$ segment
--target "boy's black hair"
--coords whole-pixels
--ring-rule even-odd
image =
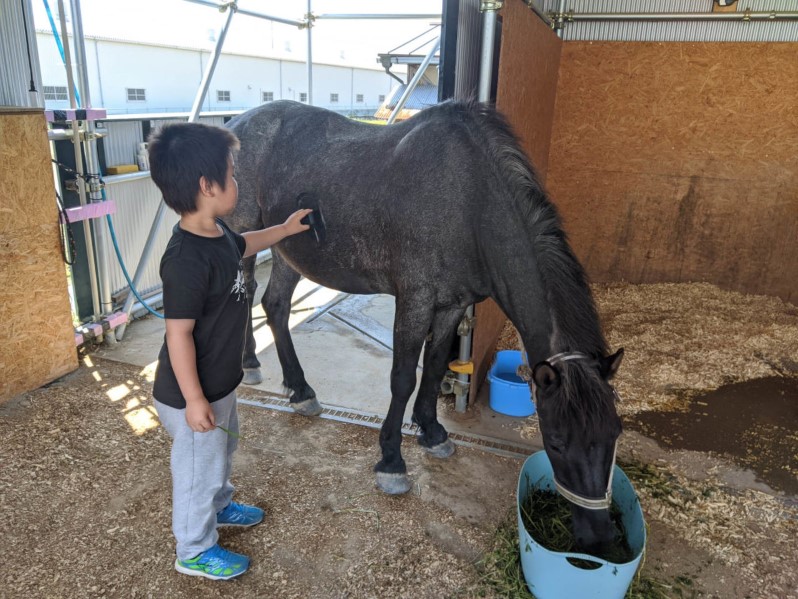
[[[148,148],[151,174],[153,180],[160,190],[167,205],[180,215],[197,211],[196,199],[200,189],[200,178],[204,177],[211,183],[217,183],[224,191],[225,187],[229,155],[239,149],[239,140],[230,130],[198,123],[176,123],[165,125],[150,136]]]

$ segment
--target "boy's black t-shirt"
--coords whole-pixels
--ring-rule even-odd
[[[224,235],[213,238],[199,236],[183,230],[177,224],[160,263],[160,273],[163,283],[163,298],[164,316],[168,319],[192,319],[196,321],[193,331],[198,375],[205,397],[211,402],[223,398],[236,388],[243,376],[242,360],[249,309],[243,275],[242,258],[246,245],[244,238],[230,230],[222,221],[217,219]],[[154,381],[153,395],[159,402],[180,409],[185,408],[186,404],[173,370],[165,337]]]

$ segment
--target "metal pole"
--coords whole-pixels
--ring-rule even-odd
[[[497,18],[497,11],[503,6],[501,1],[483,2],[481,8],[483,15],[483,30],[481,50],[478,92],[478,101],[483,102],[490,102],[495,40],[495,30]],[[472,337],[474,310],[474,306],[470,305],[466,310],[465,317],[459,329],[466,334],[461,334],[458,356],[458,362],[467,363],[472,360]],[[466,412],[467,404],[469,384],[469,374],[457,373],[455,388],[455,408],[457,412]]]
[[[440,36],[435,41],[432,47],[423,60],[414,76],[404,91],[387,121],[387,125],[394,123],[398,115],[415,88],[423,77],[428,66],[439,49],[440,45]]]
[[[315,19],[340,20],[355,20],[362,19],[371,20],[394,19],[441,19],[441,13],[433,14],[381,14],[327,14],[317,15]]]
[[[83,224],[92,299],[93,320],[97,320],[101,314],[95,256],[92,229],[89,220],[84,220]],[[63,0],[58,0],[59,14],[63,43],[65,67],[67,72],[68,90],[71,109],[77,108],[71,58],[64,6]],[[75,119],[72,123],[73,136],[72,140],[75,157],[75,170],[78,174],[77,182],[80,206],[86,206],[86,189],[83,177],[84,172],[80,138],[80,123]]]
[[[73,39],[77,61],[78,85],[84,109],[92,107],[86,58],[85,41],[82,25],[82,18],[80,0],[70,0],[73,23]],[[97,220],[92,220],[92,227],[97,244],[96,253],[100,294],[100,306],[102,314],[110,314],[113,310],[113,304],[111,295],[109,265],[110,256],[106,251],[107,245],[105,223]],[[94,122],[89,120],[86,123],[86,135],[83,141],[87,169],[89,173],[99,173],[99,162],[96,143],[94,135],[95,129]],[[103,198],[100,184],[98,180],[94,179],[89,182],[89,202],[102,202]],[[107,336],[107,341],[114,343],[113,331],[108,331]]]
[[[313,79],[312,56],[312,29],[313,25],[312,0],[307,0],[307,7],[306,21],[307,33],[307,54],[306,67],[307,71],[308,105],[313,105]]]
[[[142,277],[151,256],[157,234],[164,217],[166,210],[166,206],[162,198],[159,202],[156,214],[152,224],[134,275],[132,281],[133,287],[137,288],[139,282]],[[116,328],[116,340],[121,341],[125,333],[128,322],[136,299],[132,291],[128,291],[123,308],[123,312],[128,316],[128,321]]]
[[[545,13],[539,8],[534,0],[524,0],[528,7],[543,21],[548,25],[553,27],[553,23],[549,16]],[[501,4],[501,2],[498,3]]]
[[[188,122],[195,122],[198,118],[201,108],[206,96],[209,85],[219,59],[225,38],[233,16],[237,10],[235,2],[225,7],[228,12],[224,25],[217,40],[214,50],[207,65],[191,110]]]
[[[293,26],[300,27],[304,26],[302,21],[301,21],[274,16],[256,12],[239,8],[236,8],[236,11],[241,14]],[[218,3],[206,0],[187,0],[185,1],[214,8],[220,10],[225,10],[228,5]]]
[[[236,11],[235,4],[231,4],[226,7],[228,13],[223,28],[218,38],[213,52],[204,72],[201,83],[193,104],[191,112],[188,118],[188,122],[193,122],[197,120],[222,49],[223,44],[233,16]],[[137,288],[149,260],[166,208],[165,202],[161,199],[146,242],[132,280],[132,286]],[[124,304],[123,311],[129,319],[135,299],[131,290],[127,296]],[[117,339],[121,340],[126,330],[126,324],[122,324],[116,330]]]
[[[480,70],[478,90],[478,100],[481,102],[490,102],[490,98],[493,68],[495,37],[495,31],[497,19],[497,11],[502,7],[502,2],[483,2],[483,30],[480,60]]]
[[[563,38],[564,33],[563,29],[564,27],[563,23],[565,8],[565,0],[560,0],[558,12],[554,21],[554,25],[557,37]]]

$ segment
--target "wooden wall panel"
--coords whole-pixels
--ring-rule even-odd
[[[798,301],[798,54],[798,43],[655,43],[569,42],[564,45],[558,86],[547,185],[564,218],[573,247],[594,281],[665,282],[707,281],[740,292],[775,295],[792,302]]]
[[[546,182],[549,152],[562,41],[520,0],[508,0],[501,11],[502,33],[496,106],[509,120],[537,171],[541,181]],[[475,366],[475,372],[469,394],[469,402],[473,400],[490,367],[498,338],[506,321],[505,315],[491,299],[476,305],[476,327],[473,335],[472,356]]]
[[[0,109],[0,187],[3,191],[0,206],[0,403],[22,392],[36,388],[77,368],[77,357],[67,289],[66,273],[61,253],[53,176],[44,115],[41,110],[13,109]]]
[[[502,20],[502,34],[496,107],[507,117],[538,173],[542,182],[546,182],[549,165],[550,144],[554,118],[556,93],[563,41],[520,0],[507,0],[501,12]]]

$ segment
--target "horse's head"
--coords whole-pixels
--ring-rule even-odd
[[[597,358],[574,352],[559,354],[535,366],[532,373],[533,392],[536,400],[545,450],[552,464],[556,484],[560,493],[572,503],[574,534],[580,549],[592,554],[599,554],[614,539],[615,531],[608,510],[611,500],[611,474],[614,467],[616,443],[622,427],[615,405],[617,395],[609,382],[621,363],[623,353],[622,348],[613,355]]]

